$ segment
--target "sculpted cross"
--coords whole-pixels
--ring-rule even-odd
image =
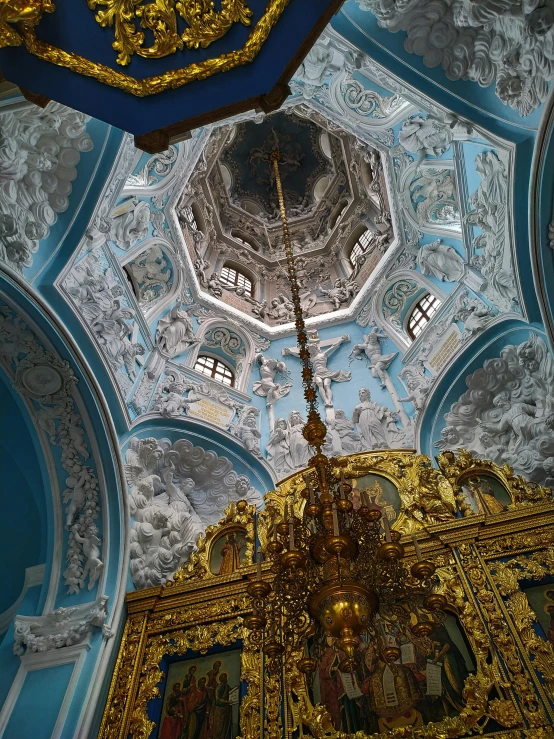
[[[351,379],[351,371],[338,370],[332,371],[327,368],[327,363],[329,356],[339,348],[343,343],[350,341],[350,337],[347,334],[340,337],[333,339],[311,341],[308,347],[311,362],[314,372],[314,380],[325,407],[327,420],[334,419],[333,397],[331,386],[332,382],[345,382]],[[299,350],[296,346],[291,348],[285,348],[281,351],[284,356],[288,355],[299,357]]]

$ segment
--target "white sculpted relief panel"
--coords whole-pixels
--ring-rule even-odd
[[[165,583],[194,550],[198,537],[203,534],[207,526],[217,523],[228,503],[244,499],[260,508],[263,504],[262,494],[251,486],[248,477],[235,473],[231,461],[194,445],[182,438],[174,443],[167,439],[132,439],[126,454],[126,472],[130,489],[129,498],[132,520],[131,541],[131,575],[137,589]]]
[[[135,318],[135,310],[128,305],[122,285],[118,282],[108,261],[101,249],[90,253],[73,267],[63,282],[64,287],[78,309],[80,314],[98,342],[104,355],[115,374],[118,383],[125,393],[129,390],[137,375],[136,360],[145,353],[145,347],[140,343],[132,340],[133,324],[128,322]]]
[[[463,3],[439,1],[430,3],[425,0],[392,4],[386,0],[357,0],[361,9],[371,11],[376,15],[379,25],[393,32],[404,31],[408,35],[403,44],[406,51],[421,56],[426,67],[441,66],[450,80],[471,80],[484,87],[496,82],[495,92],[502,102],[516,110],[523,116],[532,113],[547,97],[549,85],[554,75],[554,18],[550,6],[537,7],[537,3],[514,0],[467,0]]]
[[[66,475],[63,496],[65,506],[65,525],[69,533],[65,559],[67,566],[63,575],[69,594],[77,594],[87,583],[90,591],[98,579],[104,566],[100,558],[100,541],[97,523],[99,516],[99,502],[98,481],[94,468],[86,464],[90,456],[81,417],[74,401],[73,390],[77,380],[68,364],[42,345],[25,321],[5,304],[0,310],[0,358],[7,373],[13,380],[14,387],[27,399],[32,413],[38,425],[47,436],[52,446],[59,447],[61,451],[60,461]]]
[[[77,167],[81,154],[92,150],[94,143],[86,131],[87,116],[57,103],[50,103],[43,111],[33,106],[0,115],[0,260],[22,274],[24,268],[32,267],[34,255],[38,250],[40,240],[47,237],[59,214],[67,210],[73,181],[77,178]]]
[[[446,426],[442,431],[442,438],[434,444],[440,449],[463,447],[474,451],[499,464],[507,463],[519,473],[535,481],[548,485],[554,484],[554,362],[543,339],[532,333],[528,340],[518,345],[508,345],[500,353],[500,357],[487,360],[482,367],[466,378],[467,390],[445,416]]]

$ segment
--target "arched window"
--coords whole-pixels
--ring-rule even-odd
[[[407,325],[407,330],[410,337],[414,340],[419,336],[424,329],[426,325],[436,313],[441,304],[440,300],[428,292],[420,299],[414,307],[409,317]]]
[[[252,282],[246,275],[234,268],[226,266],[221,269],[219,280],[224,286],[235,287],[240,287],[244,289],[244,292],[247,296],[252,297]]]
[[[360,256],[368,251],[372,238],[372,234],[369,230],[365,230],[358,238],[355,243],[352,249],[349,257],[351,262],[352,266],[356,267],[357,260]]]
[[[235,376],[232,370],[220,360],[208,355],[199,355],[194,366],[194,369],[215,380],[231,387],[234,387],[235,381]]]

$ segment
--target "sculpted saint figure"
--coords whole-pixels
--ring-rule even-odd
[[[325,407],[333,407],[333,397],[331,387],[331,382],[345,382],[351,380],[351,372],[340,370],[332,371],[327,368],[327,363],[329,356],[341,346],[345,342],[350,340],[349,335],[344,335],[339,338],[334,340],[326,349],[322,349],[319,340],[309,344],[308,349],[314,373],[314,381],[319,391],[321,397],[324,403]],[[283,354],[299,357],[299,348],[284,348]]]
[[[352,421],[356,424],[361,441],[363,450],[369,450],[379,448],[386,448],[388,444],[384,429],[381,422],[384,417],[384,408],[372,401],[370,391],[366,388],[359,389],[359,398],[360,402],[354,409],[352,417]]]
[[[270,357],[266,357],[261,353],[257,353],[256,358],[260,366],[260,372],[261,380],[253,383],[253,391],[258,395],[266,398],[266,406],[272,406],[278,399],[283,397],[289,393],[293,383],[288,382],[282,385],[275,382],[276,373],[287,374],[287,368],[285,363],[274,358]]]
[[[277,473],[278,472],[288,471],[286,460],[289,452],[288,429],[288,425],[286,419],[280,418],[275,422],[275,426],[266,445],[267,453],[267,458]]]
[[[355,345],[351,353],[351,359],[362,359],[364,354],[369,361],[372,376],[379,379],[383,388],[386,383],[386,371],[399,352],[382,355],[381,350],[381,342],[388,338],[386,334],[380,333],[378,327],[375,325],[368,334],[364,335],[364,343]]]
[[[288,425],[288,446],[287,463],[291,470],[307,467],[310,454],[310,448],[302,433],[305,423],[305,421],[298,411],[293,411],[289,414]]]
[[[421,271],[425,275],[433,275],[442,281],[453,282],[457,282],[462,279],[465,270],[463,258],[450,246],[444,245],[440,238],[436,241],[422,246],[418,251],[417,258]]]
[[[182,308],[182,303],[180,300],[170,311],[167,315],[159,320],[157,330],[156,342],[162,351],[172,357],[179,355],[188,347],[196,341],[193,327],[192,320],[186,308]]]

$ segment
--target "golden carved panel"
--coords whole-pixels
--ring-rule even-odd
[[[230,575],[215,575],[210,570],[210,547],[237,524],[249,531],[248,563],[254,563],[257,540],[263,552],[275,518],[280,521],[286,504],[298,514],[304,504],[302,475],[292,475],[266,495],[266,509],[255,516],[253,509],[230,507],[219,525],[208,530],[195,555],[166,587],[128,594],[129,612],[99,736],[103,739],[148,738],[154,726],[146,705],[158,695],[162,657],[203,651],[242,640],[242,675],[249,686],[241,704],[241,739],[292,739],[293,735],[323,739],[385,739],[453,739],[489,733],[507,739],[554,739],[554,646],[537,631],[537,617],[524,590],[530,583],[542,587],[554,574],[554,505],[550,492],[513,477],[511,471],[462,453],[440,455],[441,469],[432,468],[427,458],[407,452],[377,452],[347,457],[346,477],[360,482],[369,474],[371,491],[376,492],[375,479],[387,480],[397,488],[400,504],[394,526],[404,534],[407,568],[416,555],[410,536],[415,535],[426,557],[436,564],[437,591],[446,596],[448,617],[457,620],[474,666],[460,686],[460,709],[440,720],[373,733],[349,733],[335,727],[329,706],[317,704],[312,688],[293,663],[285,665],[279,674],[266,674],[260,648],[242,625],[242,619],[251,613],[251,602],[246,591],[249,579],[256,577],[255,564],[248,564]],[[456,499],[461,482],[469,476],[486,473],[498,479],[513,496],[513,503],[493,515],[460,515]],[[413,643],[433,661],[447,653],[426,636]],[[263,579],[273,578],[268,563],[261,566]],[[554,588],[552,584],[552,617],[554,621]]]

